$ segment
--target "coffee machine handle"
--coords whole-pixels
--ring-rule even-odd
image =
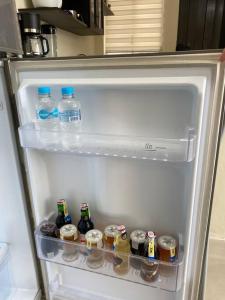
[[[49,45],[48,41],[45,37],[41,36],[40,35],[42,48],[43,54],[43,55],[47,55],[49,52]],[[45,46],[44,44],[45,42]]]

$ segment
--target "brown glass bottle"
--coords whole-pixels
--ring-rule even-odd
[[[87,203],[81,203],[80,207],[81,211],[81,218],[78,223],[78,230],[80,234],[80,243],[86,244],[85,234],[90,230],[94,229],[94,225],[92,221],[91,220],[90,215],[89,208]]]

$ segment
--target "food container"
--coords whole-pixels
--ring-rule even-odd
[[[95,269],[100,268],[104,263],[104,254],[102,250],[100,250],[103,246],[103,241],[102,243],[103,236],[102,232],[98,230],[94,229],[89,231],[88,231],[85,236],[86,241],[88,250],[87,263],[88,267]]]
[[[171,236],[164,235],[159,237],[157,242],[158,256],[159,260],[165,261],[168,262],[174,262],[177,256],[177,243],[176,239]]]
[[[73,242],[77,240],[78,238],[78,232],[76,226],[72,224],[68,224],[63,226],[62,226],[60,230],[60,239],[67,241]],[[79,250],[76,244],[68,243],[66,241],[63,247],[64,251],[62,256],[64,260],[69,262],[77,259],[79,254]]]
[[[132,232],[130,236],[130,242],[131,250],[132,254],[142,256],[144,256],[145,245],[146,239],[146,232],[142,230],[136,230]],[[139,269],[140,269],[141,260],[134,258],[131,255],[130,259],[130,263],[134,268]]]
[[[111,250],[113,249],[113,245],[114,241],[115,238],[118,233],[118,225],[110,225],[106,227],[104,231],[104,244],[105,248]]]
[[[110,225],[106,227],[104,231],[104,247],[108,250],[113,250],[114,245],[114,241],[117,234],[118,236],[118,225]],[[107,252],[105,254],[105,259],[109,261],[110,262],[112,262],[114,257],[113,253]]]
[[[43,238],[41,242],[41,248],[43,255],[50,259],[54,257],[58,252],[58,245],[53,241],[52,240]],[[40,227],[40,231],[43,236],[49,237],[56,238],[57,232],[57,228],[55,223],[49,222],[44,222]]]

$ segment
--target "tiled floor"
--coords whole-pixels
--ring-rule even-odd
[[[224,240],[214,239],[211,238],[209,242],[208,262],[207,275],[206,287],[205,300],[225,300],[225,238]]]

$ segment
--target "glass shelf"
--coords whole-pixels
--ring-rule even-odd
[[[35,235],[38,257],[42,260],[58,264],[104,275],[144,285],[158,288],[170,291],[176,291],[180,289],[182,280],[183,268],[183,251],[179,249],[179,257],[175,262],[169,263],[157,260],[151,261],[149,266],[149,260],[140,256],[130,255],[120,253],[115,256],[115,252],[103,248],[99,249],[94,248],[89,249],[84,245],[74,242],[66,241],[59,239],[42,235],[40,231],[40,226],[35,230]],[[117,271],[122,261],[126,262],[126,272]]]
[[[114,135],[94,134],[79,132],[65,132],[46,130],[36,130],[33,124],[28,124],[19,128],[19,133],[21,146],[25,148],[30,148],[55,152],[59,152],[74,153],[80,155],[86,155],[112,157],[128,158],[148,160],[179,162],[191,162],[195,157],[195,152],[196,136],[188,133],[188,137],[180,139],[157,138],[133,136]]]

